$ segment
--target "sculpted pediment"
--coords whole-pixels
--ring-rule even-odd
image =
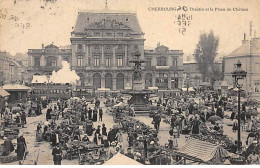
[[[88,29],[130,29],[130,27],[126,25],[121,22],[119,22],[115,20],[104,19],[102,20],[101,21],[92,23],[91,25],[86,28]]]
[[[56,46],[52,44],[45,47],[45,52],[49,53],[53,53],[58,52],[59,48]]]

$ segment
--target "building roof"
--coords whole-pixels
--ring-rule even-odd
[[[246,56],[250,55],[250,40],[246,40],[242,45],[226,57],[228,57]],[[259,37],[257,38],[253,38],[251,44],[251,53],[252,55],[256,55],[260,56],[260,39]]]
[[[84,33],[85,31],[85,29],[92,28],[97,28],[96,26],[100,26],[100,25],[103,19],[112,21],[115,20],[115,21],[119,26],[119,28],[129,28],[134,32],[143,33],[137,19],[137,17],[135,13],[115,13],[117,12],[109,13],[104,12],[99,13],[95,12],[80,12],[79,11],[78,16],[74,30],[74,32],[79,33]],[[110,28],[112,28],[111,25]]]
[[[31,90],[31,88],[24,85],[16,84],[9,84],[2,86],[2,90],[3,89],[7,91],[24,91]]]
[[[22,67],[21,66],[17,61],[13,60],[10,61],[16,66],[18,67]]]
[[[1,88],[0,89],[0,97],[5,97],[10,95],[8,92]]]
[[[71,45],[66,45],[64,46],[60,46],[59,49],[71,49]]]

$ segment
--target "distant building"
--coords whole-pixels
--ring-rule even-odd
[[[192,87],[197,87],[203,82],[201,73],[200,72],[198,68],[198,64],[196,63],[183,63],[184,70],[183,74],[184,72],[184,76],[185,88],[187,84],[186,81],[187,83],[187,77],[189,77],[189,86]],[[222,71],[222,63],[214,63],[214,66],[220,71]],[[208,75],[205,79],[205,82],[211,83],[210,78]]]
[[[29,49],[28,52],[28,62],[27,73],[28,71],[27,82],[29,83],[32,81],[33,75],[44,75],[51,74],[53,70],[57,70],[61,68],[63,59],[65,61],[71,62],[72,50],[70,49],[61,49],[53,44],[51,44],[47,46],[42,45],[42,49]]]
[[[183,50],[169,50],[169,48],[165,46],[158,44],[157,48],[154,50],[145,50],[145,62],[146,60],[145,67],[145,84],[146,88],[151,87],[157,87],[160,89],[181,89],[183,84]]]
[[[0,85],[1,85],[9,83],[15,83],[20,82],[20,84],[23,80],[23,72],[25,72],[25,68],[16,61],[6,52],[0,52]]]
[[[248,93],[253,95],[251,96],[260,96],[260,41],[259,36],[258,38],[254,38],[251,40],[246,40],[246,38],[242,41],[242,45],[239,47],[237,49],[227,56],[226,55],[223,59],[224,69],[224,79],[229,85],[233,85],[235,87],[234,83],[234,79],[232,77],[232,72],[233,72],[235,68],[235,64],[240,60],[242,64],[242,69],[246,71],[247,75],[246,79],[242,80],[240,80],[241,84],[243,84],[243,89]]]

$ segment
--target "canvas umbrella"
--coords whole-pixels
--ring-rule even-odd
[[[209,117],[208,121],[212,123],[213,124],[217,121],[221,121],[223,119],[221,117],[217,116],[213,116]]]

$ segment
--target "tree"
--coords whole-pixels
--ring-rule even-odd
[[[205,78],[211,74],[213,73],[209,71],[215,70],[214,62],[217,55],[218,46],[219,40],[219,38],[215,36],[212,30],[211,30],[209,34],[205,33],[201,34],[200,36],[200,40],[196,46],[196,48],[194,52],[194,56],[196,61],[198,64],[198,69],[202,75],[202,79],[204,83],[205,82]]]

